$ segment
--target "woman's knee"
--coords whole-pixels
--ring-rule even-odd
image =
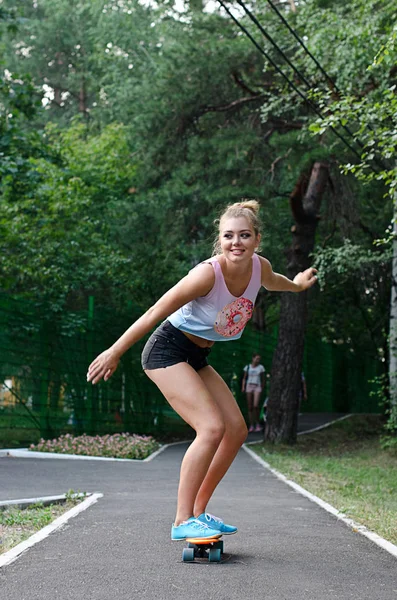
[[[241,423],[238,429],[236,436],[238,441],[239,441],[240,445],[242,445],[246,439],[248,434],[248,429],[246,424],[245,421]]]
[[[197,430],[197,435],[203,439],[207,439],[209,443],[213,443],[215,445],[219,445],[225,434],[226,429],[225,424],[222,420],[215,420],[208,422]]]
[[[224,436],[224,439],[227,440],[229,445],[238,446],[238,447],[242,445],[246,439],[248,432],[247,426],[243,418],[227,423]]]

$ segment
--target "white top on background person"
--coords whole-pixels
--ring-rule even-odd
[[[265,369],[263,365],[259,364],[255,366],[251,364],[244,366],[244,371],[247,375],[246,384],[249,385],[261,386],[262,382],[261,373],[265,373]]]
[[[146,344],[142,357],[145,373],[156,384],[171,406],[196,431],[196,437],[186,452],[181,466],[176,517],[171,529],[172,540],[181,540],[191,537],[208,538],[237,532],[237,527],[227,525],[221,520],[206,513],[206,507],[216,487],[226,473],[247,435],[247,427],[236,400],[224,381],[206,360],[211,346],[219,339],[226,341],[240,336],[247,321],[251,317],[256,286],[262,285],[270,291],[301,292],[310,288],[316,281],[316,270],[311,268],[297,275],[293,281],[273,271],[270,262],[256,253],[261,239],[259,215],[259,204],[255,201],[243,201],[227,207],[220,218],[215,251],[212,258],[193,269],[150,308],[109,348],[100,354],[89,367],[86,379],[94,384],[103,379],[107,381],[115,371],[122,355],[158,323],[171,315],[171,321],[167,320],[156,329]]]

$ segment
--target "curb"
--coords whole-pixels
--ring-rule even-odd
[[[50,535],[53,532],[59,529],[68,522],[68,520],[74,517],[91,506],[93,504],[97,502],[99,498],[103,497],[103,493],[93,493],[81,503],[74,507],[34,534],[24,541],[0,556],[0,568],[8,565],[15,561],[21,554]]]
[[[353,416],[352,414],[348,414],[323,424],[311,429],[306,430],[299,432],[297,432],[297,436],[299,436],[312,433],[323,430],[324,429],[340,421],[342,421]],[[263,434],[261,439],[258,439],[247,442],[245,442],[245,445],[252,445],[260,443],[263,441]]]
[[[42,504],[43,506],[47,506],[53,504],[61,504],[66,501],[68,495],[64,494],[63,495],[49,496],[33,498],[22,499],[12,500],[0,501],[0,510],[4,510],[13,507],[23,509],[38,503]],[[75,493],[69,496],[76,499],[81,498],[85,498],[88,494],[80,493]]]
[[[241,447],[255,460],[262,466],[282,481],[299,493],[318,505],[344,523],[354,531],[366,537],[383,549],[392,555],[397,558],[397,546],[381,537],[377,534],[367,529],[366,527],[355,522],[337,509],[286,477],[281,473],[274,469],[264,460],[253,451],[245,445]]]
[[[308,430],[302,431],[297,433],[298,436],[308,434],[322,430],[336,423],[344,420],[353,416],[352,414],[348,414],[331,421],[324,424]]]
[[[4,449],[0,450],[0,457],[7,457],[37,459],[57,459],[80,460],[109,461],[141,463],[149,462],[168,447],[168,445],[164,445],[144,459],[129,459],[106,457],[91,456],[45,452],[39,452],[31,451],[25,448],[19,449]]]

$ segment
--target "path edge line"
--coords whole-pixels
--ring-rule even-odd
[[[164,445],[144,459],[134,459],[93,456],[62,453],[44,452],[32,451],[25,449],[4,449],[0,450],[0,458],[8,457],[17,458],[39,459],[80,460],[102,461],[107,462],[116,462],[139,463],[147,462],[162,452],[168,445]]]
[[[347,419],[348,418],[354,416],[350,413],[331,421],[308,430],[305,430],[297,433],[298,436],[312,433],[323,430],[324,429],[336,423]]]
[[[93,493],[82,502],[65,513],[46,526],[35,533],[28,538],[0,556],[0,568],[8,565],[15,561],[21,554],[50,535],[53,532],[59,529],[71,519],[97,502],[99,498],[103,497],[103,493]]]
[[[299,493],[318,505],[341,521],[354,531],[366,537],[383,549],[392,555],[397,558],[397,546],[371,531],[364,526],[357,523],[351,519],[334,507],[320,498],[316,496],[275,469],[251,449],[244,444],[242,447],[250,456],[279,479]]]
[[[140,464],[149,462],[155,458],[165,450],[172,446],[182,444],[191,443],[194,439],[188,439],[162,445],[154,452],[144,459],[130,459],[107,457],[81,455],[61,453],[45,452],[31,451],[26,448],[10,449],[0,449],[0,458],[9,457],[17,458],[56,459],[79,460],[109,461],[118,462],[123,462]]]

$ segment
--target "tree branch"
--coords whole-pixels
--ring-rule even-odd
[[[234,101],[226,105],[212,106],[207,106],[201,107],[199,116],[208,112],[226,112],[230,110],[234,109],[249,103],[263,98],[265,96],[261,93],[260,95],[241,98]]]
[[[252,96],[259,96],[261,92],[254,91],[248,87],[248,86],[239,76],[237,72],[232,72],[232,77],[236,84],[242,89],[246,92],[247,92]]]
[[[288,157],[288,156],[291,152],[291,148],[289,148],[287,152],[282,156],[277,157],[272,163],[269,171],[271,174],[271,181],[272,183],[274,178],[275,172],[275,168],[278,163],[279,162],[284,159]]]

